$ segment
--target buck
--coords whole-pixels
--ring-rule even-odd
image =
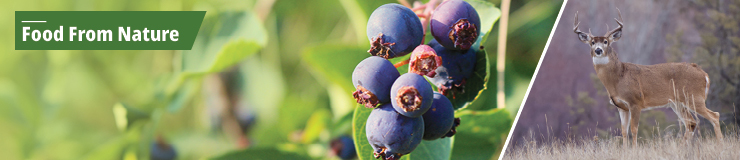
[[[642,65],[624,62],[620,61],[612,45],[621,38],[623,25],[621,11],[617,10],[620,19],[616,19],[618,27],[608,32],[603,36],[594,36],[590,33],[584,33],[579,30],[578,11],[575,16],[574,30],[580,41],[589,45],[591,49],[590,53],[593,61],[593,65],[598,77],[605,87],[607,91],[610,103],[618,108],[621,122],[623,145],[627,146],[629,138],[628,133],[631,129],[633,147],[637,144],[638,123],[641,111],[654,108],[669,107],[678,115],[680,121],[685,127],[684,139],[688,140],[692,137],[698,121],[693,115],[697,114],[709,120],[712,124],[717,138],[722,139],[719,120],[719,113],[709,110],[706,106],[705,100],[707,99],[710,83],[707,73],[694,63],[666,63],[651,65]]]

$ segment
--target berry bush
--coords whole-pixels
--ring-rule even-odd
[[[449,0],[438,4],[435,0],[424,4],[418,3],[413,6],[405,6],[393,3],[381,5],[373,11],[367,23],[367,36],[370,44],[367,53],[358,52],[346,54],[364,54],[369,57],[360,62],[352,73],[352,83],[355,88],[353,96],[360,107],[356,107],[353,119],[354,136],[360,159],[376,158],[390,160],[406,157],[425,159],[450,159],[453,143],[452,138],[457,131],[457,127],[465,122],[462,110],[477,99],[479,93],[486,89],[486,83],[490,75],[488,57],[481,42],[498,18],[497,14],[487,14],[479,15],[471,3],[461,0]],[[498,10],[486,2],[470,1],[482,10]],[[490,24],[485,28],[481,28],[481,19]],[[424,44],[426,35],[433,37]],[[455,119],[455,111],[462,113]]]

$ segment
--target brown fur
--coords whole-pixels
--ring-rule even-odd
[[[627,131],[632,130],[633,145],[636,145],[638,124],[641,110],[653,107],[671,107],[680,118],[679,122],[686,126],[685,139],[690,139],[697,125],[697,121],[692,113],[697,114],[707,119],[712,123],[717,138],[722,139],[719,122],[719,113],[707,109],[705,101],[707,97],[706,93],[709,83],[708,75],[695,63],[666,63],[651,65],[641,65],[619,61],[617,54],[610,45],[617,41],[621,36],[622,28],[621,13],[618,21],[619,27],[600,37],[581,32],[578,28],[577,12],[574,32],[578,35],[579,39],[591,47],[591,55],[594,60],[594,67],[598,77],[604,85],[614,105],[618,107],[622,121],[622,133],[623,143],[626,147],[629,138]]]

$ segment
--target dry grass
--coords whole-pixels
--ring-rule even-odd
[[[510,148],[502,159],[562,159],[566,160],[579,159],[668,159],[672,160],[683,159],[737,159],[740,155],[740,135],[736,134],[726,134],[723,140],[719,141],[714,137],[705,137],[695,136],[689,143],[680,137],[670,136],[660,137],[658,136],[652,139],[643,140],[639,140],[637,147],[628,146],[627,148],[623,148],[621,137],[615,136],[609,139],[585,139],[562,141],[558,141],[542,144],[538,144],[534,141],[529,141],[525,144],[515,148]]]

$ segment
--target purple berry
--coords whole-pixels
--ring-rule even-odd
[[[256,115],[254,112],[244,108],[245,107],[238,107],[234,109],[234,113],[236,117],[242,132],[248,133],[253,127],[256,123]]]
[[[442,65],[436,69],[437,76],[430,78],[431,82],[438,87],[440,93],[447,96],[452,94],[454,98],[455,93],[462,93],[464,84],[472,74],[476,60],[476,56],[475,49],[465,50],[466,51],[452,50],[442,46],[435,40],[431,40],[428,45],[431,46],[442,60]]]
[[[408,72],[426,76],[431,77],[435,77],[436,73],[435,71],[437,67],[438,67],[443,63],[440,57],[436,55],[434,49],[427,45],[419,45],[412,53],[410,58],[409,65],[409,70]]]
[[[405,73],[398,78],[394,83],[391,89],[391,103],[394,109],[399,113],[405,116],[412,117],[419,117],[425,113],[431,106],[433,98],[433,91],[430,84],[426,80],[423,76],[417,74],[411,73]]]
[[[353,140],[351,137],[345,135],[340,137],[336,139],[332,140],[330,145],[331,147],[332,152],[340,158],[343,159],[352,159],[357,156],[356,155],[356,151]]]
[[[375,56],[372,56],[360,62],[356,67],[352,75],[352,82],[356,89],[353,96],[358,103],[363,105],[368,108],[374,108],[380,103],[385,103],[390,102],[390,98],[389,94],[394,81],[401,75],[391,62],[383,58]]]
[[[405,55],[411,52],[414,48],[422,43],[424,36],[422,25],[420,20],[416,14],[410,9],[398,4],[392,3],[380,6],[372,13],[368,20],[367,29],[367,36],[371,43],[371,47],[368,51],[371,55],[378,56],[388,59]]]
[[[470,49],[480,33],[480,19],[476,10],[468,3],[462,0],[447,0],[449,1],[442,2],[435,10],[432,16],[430,24],[432,34],[437,41],[446,48],[458,50],[466,50]]]
[[[422,118],[420,117],[413,118],[404,116],[396,112],[390,104],[383,104],[371,112],[366,123],[366,135],[370,144],[374,150],[373,154],[377,158],[381,157],[386,160],[391,160],[400,159],[400,157],[413,151],[421,142],[424,130],[424,123]]]
[[[455,124],[454,111],[452,104],[447,97],[439,93],[434,93],[434,99],[430,109],[422,116],[424,120],[425,126],[423,140],[434,140],[439,138],[450,137],[456,133],[456,128]],[[459,119],[457,119],[458,123],[459,125]]]
[[[153,160],[173,160],[177,158],[177,153],[174,147],[166,142],[163,138],[159,137],[158,136],[155,142],[151,144],[150,153],[150,159]]]

